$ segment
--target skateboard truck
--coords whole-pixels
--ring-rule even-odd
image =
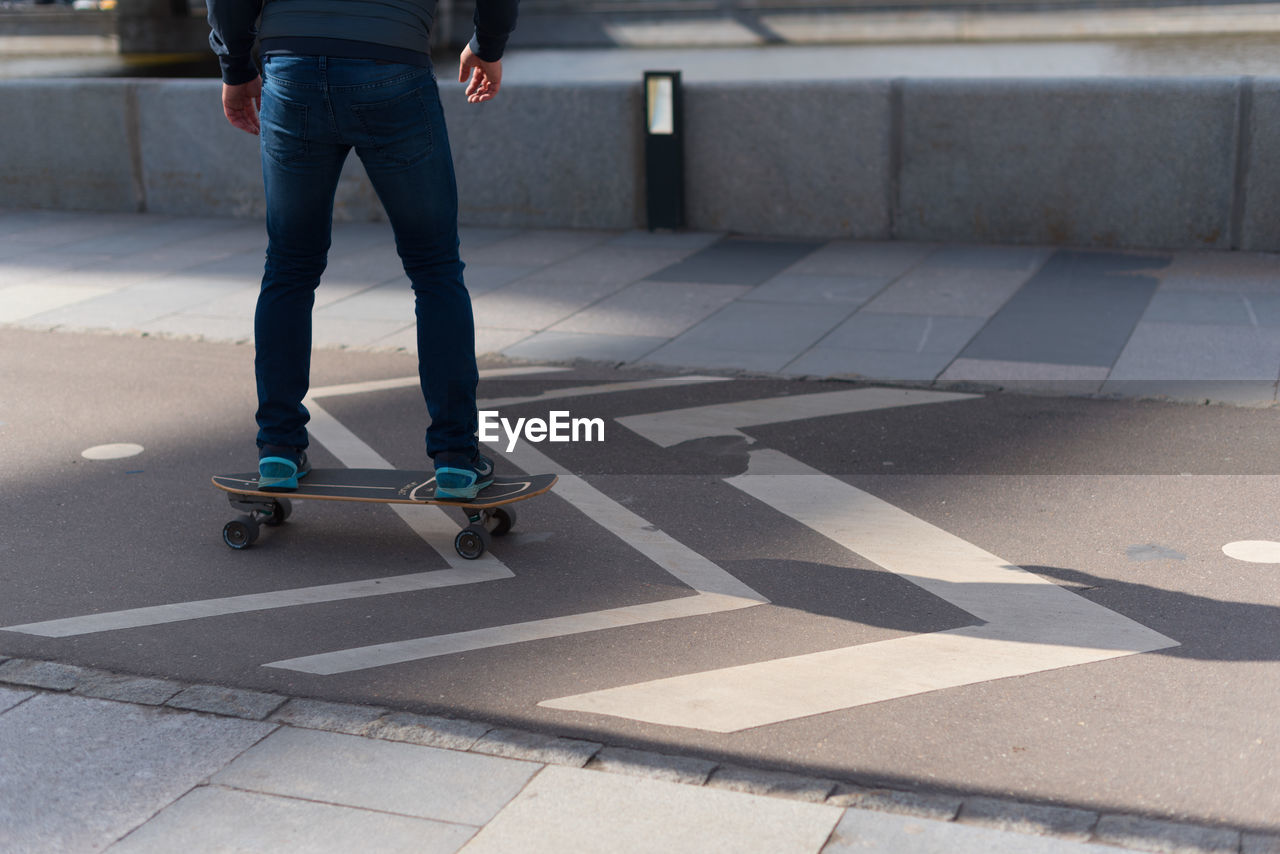
[[[243,495],[232,494],[227,497],[232,507],[244,514],[225,524],[223,531],[223,538],[226,545],[237,550],[247,548],[258,539],[261,523],[273,528],[283,524],[292,513],[292,505],[287,497],[267,498]]]

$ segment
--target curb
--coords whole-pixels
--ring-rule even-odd
[[[929,820],[975,825],[1010,832],[1164,854],[1280,854],[1280,836],[1238,829],[982,796],[895,789],[750,767],[687,756],[658,753],[456,719],[371,706],[291,697],[272,693],[124,674],[49,661],[0,656],[0,686],[49,692],[235,718],[570,767],[855,809],[880,811]]]

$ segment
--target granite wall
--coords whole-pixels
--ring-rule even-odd
[[[1131,247],[1280,250],[1280,157],[1272,141],[1280,130],[1280,79],[1228,78],[928,80],[705,84],[686,85],[686,205],[689,228],[791,237]],[[0,206],[260,217],[264,210],[255,138],[232,129],[221,115],[218,81],[106,80],[0,80]],[[460,192],[460,218],[467,225],[627,229],[645,227],[641,90],[639,84],[507,85],[499,100],[480,106],[466,104],[458,84],[441,83]],[[339,189],[335,217],[349,221],[383,216],[356,157],[350,158]]]

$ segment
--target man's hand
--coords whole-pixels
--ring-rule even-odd
[[[260,131],[259,119],[258,115],[261,96],[262,81],[260,77],[255,77],[252,81],[237,85],[229,85],[224,83],[222,91],[222,101],[225,115],[230,123],[235,127],[251,134],[258,135]]]
[[[459,82],[467,82],[466,95],[469,103],[480,103],[493,99],[498,93],[501,85],[502,69],[501,61],[489,62],[483,60],[473,54],[469,45],[463,49],[460,60]]]

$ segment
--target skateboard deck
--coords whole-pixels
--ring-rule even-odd
[[[258,537],[261,523],[273,527],[282,524],[292,513],[292,500],[323,500],[447,506],[459,507],[469,522],[455,539],[455,548],[462,557],[475,560],[485,551],[493,537],[506,534],[516,522],[515,510],[507,505],[546,493],[559,479],[554,474],[498,477],[474,498],[462,500],[436,498],[434,472],[381,469],[315,469],[299,481],[299,489],[283,491],[259,488],[257,472],[214,476],[212,484],[228,493],[230,504],[244,514],[224,526],[223,537],[225,544],[236,549],[248,548]]]

